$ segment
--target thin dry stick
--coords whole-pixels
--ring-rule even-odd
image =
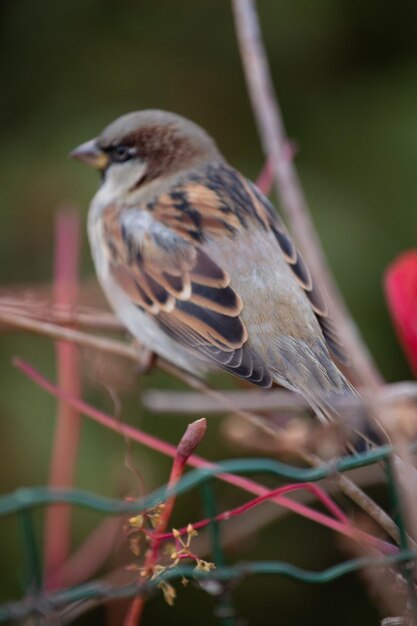
[[[237,35],[248,88],[265,156],[273,162],[277,194],[295,235],[303,251],[313,274],[326,291],[333,305],[333,316],[339,333],[351,360],[356,384],[362,384],[371,388],[379,386],[382,382],[381,376],[347,309],[342,296],[333,278],[326,262],[318,236],[314,228],[296,170],[288,153],[288,142],[281,113],[274,91],[273,83],[262,38],[254,0],[232,0]]]
[[[129,359],[136,363],[140,362],[140,350],[138,346],[100,335],[95,335],[81,331],[60,326],[56,324],[35,319],[22,315],[17,315],[9,311],[0,310],[0,322],[12,327],[42,335],[55,339],[71,342],[79,346],[104,352]],[[195,376],[158,357],[156,363],[156,367],[186,383],[197,390],[202,390],[206,388],[203,382]]]
[[[58,304],[68,306],[76,304],[78,290],[79,241],[80,233],[78,214],[72,210],[59,211],[56,217],[55,239],[54,284],[55,299]],[[79,412],[64,400],[59,398],[57,420],[51,459],[49,485],[52,488],[72,487],[75,471],[81,424]],[[61,581],[58,572],[67,559],[70,553],[71,527],[71,506],[50,506],[46,512],[45,529],[45,587],[49,589],[61,586]],[[60,387],[75,397],[80,397],[81,391],[79,353],[74,343],[59,341],[56,345],[58,376],[58,383]]]
[[[71,342],[77,345],[110,353],[114,355],[128,358],[137,362],[138,360],[138,350],[133,346],[120,341],[101,336],[91,334],[69,328],[63,327],[53,323],[43,321],[22,315],[17,315],[13,313],[0,310],[0,322],[19,329],[50,337],[51,338]]]
[[[110,332],[123,332],[126,330],[122,323],[112,313],[95,309],[88,307],[58,305],[57,303],[51,302],[44,299],[23,297],[15,298],[0,296],[0,311],[7,314],[20,315],[45,322],[51,322],[60,325],[75,327],[87,328],[93,330],[106,330]]]
[[[185,391],[169,391],[150,389],[142,394],[142,401],[153,412],[194,414],[197,410],[207,414],[224,413],[232,405],[235,409],[253,411],[268,411],[281,410],[299,412],[311,408],[310,404],[301,396],[293,392],[281,389],[274,389],[266,391],[248,390],[242,390],[222,391],[221,397],[215,399],[208,397],[205,392]],[[406,401],[417,402],[417,381],[404,382],[387,384],[375,391],[369,392],[364,390],[361,397],[355,396],[342,396],[334,402],[335,408],[342,408],[353,409],[368,406],[369,401],[372,400],[374,408],[392,408]]]
[[[125,357],[136,362],[140,360],[138,348],[120,341],[101,336],[94,335],[68,328],[64,328],[48,322],[44,322],[20,315],[15,315],[0,310],[0,322],[25,330],[48,336],[52,338],[61,339],[72,342],[78,345],[110,353],[114,355]],[[203,391],[215,399],[221,400],[222,396],[221,392],[214,390],[201,379],[167,361],[158,356],[156,366],[163,371],[174,376],[196,390]],[[230,402],[229,409],[246,419],[256,423],[261,428],[270,434],[277,435],[273,428],[266,421],[255,414],[237,408]]]
[[[341,491],[360,507],[364,511],[398,544],[400,540],[400,536],[398,527],[388,514],[379,506],[353,481],[345,475],[338,473],[335,479]]]
[[[229,391],[223,390],[220,397],[212,398],[204,392],[186,391],[168,391],[156,389],[149,389],[142,394],[142,401],[147,408],[158,413],[178,413],[193,414],[197,411],[207,414],[222,414],[233,406],[235,410],[262,411],[271,411],[279,409],[287,411],[294,411],[299,413],[304,410],[310,409],[308,402],[301,396],[290,391],[272,389],[267,391],[249,390],[242,389]]]

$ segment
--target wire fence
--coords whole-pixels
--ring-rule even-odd
[[[223,461],[212,468],[193,470],[186,474],[171,489],[165,486],[142,498],[130,501],[105,497],[77,489],[57,490],[44,487],[24,488],[0,497],[0,517],[15,515],[20,525],[22,546],[27,574],[27,591],[22,599],[0,605],[0,622],[24,620],[36,616],[38,624],[46,623],[47,618],[57,612],[91,601],[98,603],[118,598],[127,598],[149,593],[163,582],[174,581],[185,577],[197,581],[210,581],[221,586],[232,581],[236,584],[248,577],[258,575],[284,576],[300,582],[312,584],[324,584],[361,569],[398,565],[404,578],[408,583],[408,604],[413,622],[417,619],[417,601],[412,573],[414,562],[417,558],[417,550],[410,548],[397,482],[391,466],[391,447],[387,445],[377,449],[364,452],[313,468],[294,467],[275,460],[263,459],[244,459]],[[369,557],[347,560],[321,571],[309,571],[282,561],[255,561],[226,566],[219,531],[219,522],[215,520],[216,512],[216,501],[213,479],[224,473],[238,475],[260,474],[293,483],[301,482],[306,483],[315,482],[338,473],[370,465],[381,461],[385,467],[392,508],[395,513],[400,536],[399,551],[379,558]],[[126,585],[114,585],[99,581],[47,592],[42,590],[42,575],[40,553],[32,519],[34,508],[64,503],[111,515],[137,515],[156,506],[173,496],[179,496],[194,489],[200,489],[206,513],[210,517],[211,551],[216,564],[216,570],[205,572],[188,565],[180,565],[167,569],[157,576]],[[221,622],[225,626],[233,623],[233,606],[228,606],[222,613]],[[222,600],[226,605],[229,601],[225,595]]]

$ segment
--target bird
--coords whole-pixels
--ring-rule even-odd
[[[356,392],[336,364],[347,359],[328,311],[326,299],[277,211],[256,186],[228,163],[209,134],[195,123],[175,113],[152,109],[125,114],[108,125],[97,137],[82,144],[71,152],[71,156],[97,169],[101,177],[100,185],[91,202],[88,215],[88,234],[97,276],[112,308],[133,337],[150,350],[184,370],[203,377],[214,368],[221,369],[262,388],[277,384],[302,395],[322,422],[334,419],[334,401]]]

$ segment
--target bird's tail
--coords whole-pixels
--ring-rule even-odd
[[[280,339],[279,351],[285,365],[284,369],[287,386],[302,394],[311,406],[320,421],[325,424],[335,422],[343,424],[349,443],[349,447],[358,451],[373,445],[380,445],[384,439],[383,433],[377,433],[378,427],[371,422],[365,406],[360,399],[360,395],[333,362],[323,342],[318,342],[313,348],[302,342],[286,337]]]

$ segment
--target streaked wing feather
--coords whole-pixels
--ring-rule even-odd
[[[128,229],[120,210],[110,209],[105,221],[111,272],[133,302],[153,316],[165,332],[197,354],[214,362],[220,367],[250,381],[268,387],[272,381],[269,370],[252,348],[240,316],[243,304],[239,295],[234,290],[227,272],[216,264],[203,248],[205,239],[221,236],[232,239],[252,223],[257,227],[273,233],[283,256],[292,270],[295,278],[306,295],[321,327],[328,346],[339,360],[346,361],[343,350],[329,317],[322,293],[314,281],[302,256],[295,246],[284,225],[272,206],[256,187],[234,170],[223,164],[209,164],[204,170],[192,172],[173,189],[141,207],[130,210]]]
[[[247,344],[239,348],[232,350],[227,350],[225,346],[219,345],[212,341],[208,342],[197,332],[177,317],[170,315],[160,314],[159,321],[161,326],[167,334],[177,341],[179,340],[193,352],[200,356],[205,358],[214,363],[220,368],[237,376],[261,387],[270,387],[272,384],[272,376],[268,369],[253,349]]]
[[[283,222],[270,203],[256,187],[255,185],[251,184],[252,189],[256,199],[255,206],[258,211],[260,206],[263,214],[266,209],[268,214],[270,227],[280,247],[282,254],[291,268],[295,277],[308,298],[322,330],[327,345],[335,357],[341,362],[348,365],[349,361],[329,315],[328,309],[322,292],[319,286],[313,278],[300,252],[296,247]]]
[[[221,368],[262,387],[272,385],[272,378],[265,365],[249,345],[247,332],[240,317],[243,305],[240,296],[231,288],[229,275],[214,262],[200,246],[194,242],[195,237],[183,237],[184,223],[191,229],[196,229],[196,219],[189,218],[193,211],[188,210],[188,217],[179,229],[176,212],[168,202],[168,194],[162,197],[163,210],[158,217],[166,221],[163,227],[149,228],[149,222],[144,230],[140,219],[135,220],[130,214],[128,229],[122,212],[109,209],[104,219],[106,240],[108,245],[109,269],[113,277],[133,303],[151,315],[168,335],[201,357],[215,363]],[[181,210],[185,210],[183,195]],[[173,198],[178,204],[179,194]],[[215,217],[209,224],[214,225]]]

